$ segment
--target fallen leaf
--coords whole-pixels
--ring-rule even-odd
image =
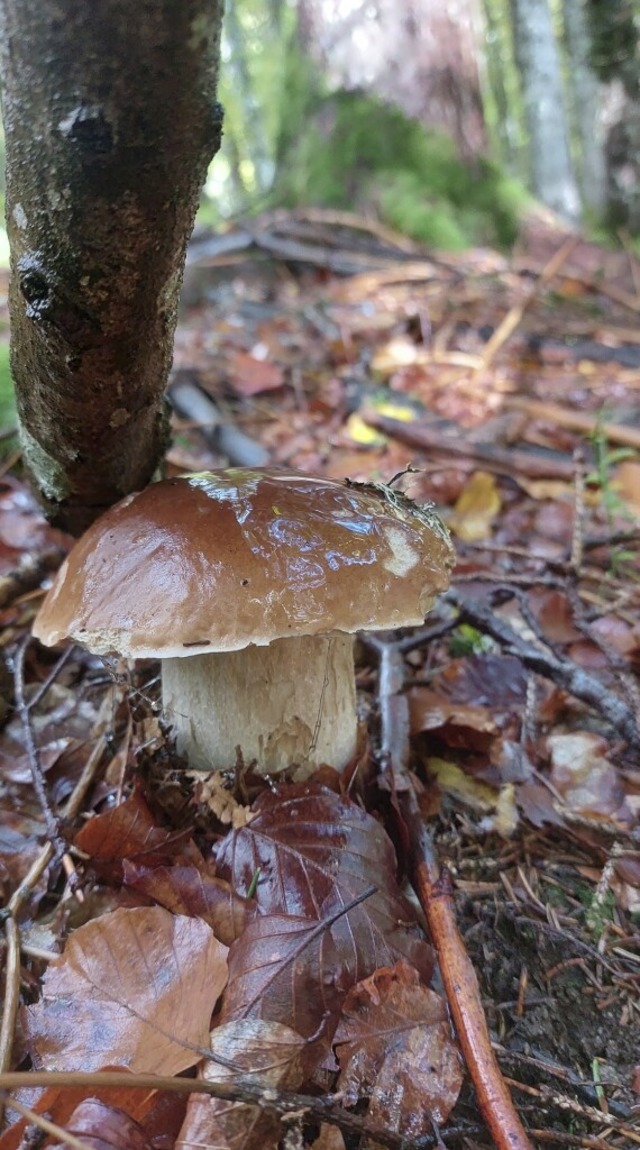
[[[338,1089],[344,1092],[347,1104],[355,1105],[363,1095],[369,1098],[366,1125],[374,1130],[394,1131],[410,1141],[432,1133],[434,1120],[439,1126],[445,1122],[457,1099],[463,1079],[461,1056],[452,1038],[447,1006],[441,997],[421,984],[417,972],[403,962],[391,968],[381,969],[349,992],[335,1039],[336,1052],[340,1066]]]
[[[190,780],[193,784],[193,800],[196,805],[206,805],[212,813],[224,825],[241,826],[248,822],[252,816],[248,807],[240,803],[235,797],[229,784],[227,772],[218,770],[207,773],[200,771],[185,771],[185,778]]]
[[[25,804],[18,804],[9,796],[0,799],[0,875],[6,888],[7,899],[20,884],[36,859],[42,853],[42,837],[45,832],[44,821],[36,801]],[[32,889],[30,903],[35,906],[46,890],[49,879],[49,867]]]
[[[97,1143],[87,1141],[91,1136],[90,1129],[94,1122],[97,1127],[96,1134],[100,1137],[103,1118],[106,1127],[115,1122],[116,1133],[124,1129],[131,1132],[138,1146],[141,1130],[147,1142],[157,1150],[167,1143],[159,1143],[156,1138],[158,1132],[171,1139],[170,1146],[180,1127],[186,1107],[186,1097],[173,1093],[143,1090],[135,1087],[101,1088],[96,1084],[92,1086],[75,1087],[71,1085],[46,1089],[29,1102],[32,1108],[59,1126],[80,1136],[78,1128],[84,1126],[81,1139],[93,1147]],[[27,1144],[26,1132],[31,1126],[27,1119],[21,1117],[0,1136],[0,1150],[19,1150]],[[123,1150],[129,1150],[125,1141]]]
[[[607,757],[608,745],[602,737],[587,731],[577,731],[570,734],[549,735],[546,741],[551,760],[550,780],[571,810],[592,818],[628,817],[630,812],[624,812],[624,794],[618,771]]]
[[[185,834],[177,834],[159,826],[142,796],[136,791],[120,805],[89,819],[75,837],[74,844],[90,858],[93,866],[102,875],[108,874],[112,877],[120,877],[123,859],[134,859],[148,865],[154,863],[159,864],[171,859],[185,844]]]
[[[533,826],[538,827],[545,825],[561,825],[563,821],[562,817],[556,809],[553,796],[548,787],[534,781],[530,780],[519,785],[516,792],[518,805],[523,814]]]
[[[87,923],[72,933],[60,958],[51,962],[44,976],[42,1001],[23,1010],[24,1037],[37,1065],[50,1070],[96,1070],[107,1065],[125,1066],[140,1073],[176,1074],[199,1061],[201,1048],[209,1048],[209,1018],[227,980],[226,948],[216,940],[209,926],[197,920],[173,915],[158,906],[118,910]]]
[[[628,508],[635,516],[640,517],[640,461],[628,459],[622,462],[614,469],[611,481],[611,486],[619,495]]]
[[[310,1143],[310,1150],[345,1150],[345,1142],[342,1133],[338,1127],[323,1122],[320,1126],[320,1131],[317,1137]]]
[[[346,421],[342,429],[342,435],[356,443],[364,446],[373,447],[371,446],[381,447],[385,445],[386,441],[386,437],[366,423],[357,412],[353,412]]]
[[[581,633],[576,627],[573,620],[573,613],[566,594],[558,590],[544,588],[540,590],[533,588],[528,597],[528,604],[543,633],[545,639],[553,643],[569,643],[581,638]]]
[[[227,882],[209,873],[204,859],[201,866],[148,866],[125,859],[123,866],[123,882],[146,895],[175,914],[185,915],[200,919],[210,925],[218,940],[229,946],[245,930],[249,920],[255,912],[255,903],[236,895]]]
[[[211,1032],[211,1052],[222,1061],[205,1061],[199,1071],[199,1078],[218,1083],[233,1082],[239,1077],[267,1089],[293,1091],[303,1082],[300,1054],[305,1042],[295,1031],[284,1025],[253,1020],[238,1021],[217,1027]],[[264,1150],[277,1146],[282,1131],[278,1116],[257,1106],[194,1094],[190,1096],[184,1123],[176,1141],[182,1150],[200,1150],[204,1147],[228,1148],[232,1150]]]
[[[448,522],[449,527],[460,538],[469,543],[487,538],[490,534],[492,524],[501,509],[501,501],[494,475],[483,471],[475,471],[468,479],[457,501]]]
[[[428,981],[432,970],[432,953],[417,924],[415,911],[397,887],[395,850],[380,824],[353,802],[315,783],[265,791],[255,805],[252,823],[226,837],[219,849],[218,866],[236,891],[246,891],[253,880],[259,914],[229,951],[229,982],[223,998],[222,1019],[253,1017],[290,1024],[305,1038],[320,1037],[305,1049],[305,1067],[310,1074],[327,1050],[347,989],[379,967],[406,958]]]
[[[229,979],[222,1006],[222,1018],[225,1022],[251,1018],[290,1024],[307,1040],[319,1034],[321,1043],[308,1044],[304,1051],[305,1071],[310,1074],[326,1051],[336,1025],[344,996],[351,982],[328,926],[313,918],[272,913],[253,919],[240,939],[229,950]]]
[[[412,734],[438,730],[440,738],[449,745],[486,752],[500,730],[489,709],[490,708],[450,701],[429,688],[415,687],[408,692],[411,730]]]
[[[92,1150],[153,1150],[143,1130],[136,1121],[119,1108],[91,1097],[83,1101],[77,1106],[65,1124],[66,1131]]]
[[[284,373],[278,365],[243,351],[234,351],[228,355],[228,363],[232,386],[236,392],[248,397],[259,394],[280,389],[284,383]]]
[[[481,821],[484,830],[496,829],[505,837],[513,832],[518,822],[518,817],[515,799],[515,787],[509,783],[499,788],[495,788],[470,776],[454,763],[435,757],[430,757],[427,761],[429,772],[437,781],[442,790],[476,810],[491,813]]]
[[[469,655],[451,661],[437,681],[449,698],[458,702],[492,708],[492,713],[519,710],[526,700],[527,688],[527,675],[520,660],[512,656],[485,653]]]
[[[353,902],[374,884],[375,892],[335,921],[328,930],[340,951],[340,973],[345,989],[380,966],[405,958],[429,981],[433,957],[423,938],[413,907],[402,894],[396,878],[397,862],[392,844],[380,823],[354,802],[320,785],[281,786],[262,794],[252,808],[256,815],[247,826],[231,832],[221,843],[217,855],[218,874],[228,879],[235,892],[245,893],[257,879],[255,897],[260,913],[292,915],[321,922]]]

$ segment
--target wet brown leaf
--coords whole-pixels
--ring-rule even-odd
[[[199,1076],[210,1082],[233,1082],[239,1077],[267,1088],[293,1091],[299,1087],[303,1078],[300,1056],[305,1041],[289,1027],[276,1023],[266,1023],[256,1019],[230,1023],[216,1028],[211,1035],[211,1049],[213,1054],[234,1064],[237,1070],[214,1061],[202,1063]],[[235,1150],[264,1150],[278,1144],[281,1129],[277,1115],[268,1113],[255,1106],[192,1094],[189,1100],[185,1120],[177,1141],[183,1150],[200,1150],[205,1146]]]
[[[102,814],[94,816],[86,822],[74,839],[75,845],[89,856],[95,869],[101,873],[119,877],[121,873],[121,864],[124,859],[134,859],[147,865],[163,863],[175,856],[185,843],[185,835],[169,831],[159,826],[142,796],[136,791],[120,805]]]
[[[512,656],[488,654],[478,654],[452,660],[438,680],[449,699],[462,703],[490,707],[495,715],[496,708],[502,711],[519,708],[525,702],[527,689],[527,675],[520,661]]]
[[[217,858],[219,873],[228,879],[236,892],[245,893],[257,877],[256,900],[261,915],[280,913],[317,923],[344,909],[374,884],[376,892],[336,920],[328,931],[339,953],[338,975],[345,989],[381,965],[389,965],[402,956],[416,966],[428,981],[432,966],[431,949],[425,944],[413,908],[401,893],[396,878],[396,859],[392,843],[379,823],[353,802],[318,785],[280,787],[262,795],[254,807],[255,817],[246,827],[234,831],[222,841]]]
[[[210,874],[204,859],[200,866],[165,866],[151,867],[125,859],[123,867],[124,882],[174,913],[202,919],[213,929],[217,939],[228,946],[241,935],[255,911],[255,901],[244,899],[235,894],[228,883]]]
[[[618,772],[607,756],[608,744],[602,737],[587,731],[577,731],[571,734],[550,735],[546,740],[550,755],[551,763],[550,777],[553,784],[571,810],[589,817],[605,819],[616,816],[628,821],[631,813],[624,807],[624,793]]]
[[[270,913],[253,920],[240,940],[229,949],[229,983],[223,998],[222,1016],[225,1021],[238,1019],[257,1018],[292,1025],[304,1038],[310,1038],[320,1030],[324,1039],[333,1033],[344,995],[350,982],[329,927],[313,919]]]
[[[152,1144],[155,1150],[169,1150],[180,1127],[186,1105],[184,1096],[165,1092],[145,1091],[133,1087],[105,1088],[72,1086],[51,1088],[43,1091],[38,1098],[30,1103],[36,1113],[44,1115],[57,1125],[70,1131],[73,1124],[90,1124],[91,1116],[102,1115],[108,1127],[115,1120],[116,1130],[128,1129],[138,1141],[142,1130],[145,1138],[143,1145]],[[21,1118],[0,1136],[0,1150],[17,1150],[25,1145],[26,1130],[30,1126],[26,1119]],[[45,1136],[44,1145],[50,1146],[56,1139]],[[90,1110],[85,1109],[90,1103],[94,1104]],[[97,1132],[100,1133],[100,1118]],[[80,1136],[74,1127],[73,1132]]]
[[[22,1012],[26,1041],[38,1066],[58,1070],[96,1070],[109,1064],[128,1067],[135,1071],[174,1075],[199,1060],[199,1049],[208,1046],[210,1016],[227,979],[226,950],[204,922],[172,915],[158,907],[115,910],[73,932],[61,956],[50,964],[43,979],[43,1000]]]
[[[278,365],[249,353],[241,351],[236,351],[228,355],[229,369],[232,384],[235,391],[245,396],[250,396],[280,389],[284,383],[284,375],[282,369]]]
[[[417,687],[408,691],[411,730],[412,734],[438,730],[440,738],[449,745],[487,752],[499,730],[489,709],[485,707],[454,702],[450,702],[447,698],[428,688]]]
[[[80,1139],[87,1147],[91,1147],[95,1150],[152,1150],[152,1146],[139,1124],[120,1109],[94,1098],[90,1098],[80,1103],[74,1111],[66,1124],[67,1132]]]
[[[367,1124],[377,1130],[394,1131],[410,1140],[433,1131],[432,1119],[440,1125],[446,1120],[457,1099],[463,1078],[461,1057],[452,1037],[446,1004],[436,993],[420,984],[418,973],[403,962],[394,967],[380,970],[349,992],[335,1040],[340,1073],[337,1087],[345,1093],[347,1103],[353,1105],[364,1095],[369,1098]]]

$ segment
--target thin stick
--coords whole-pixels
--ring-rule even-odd
[[[381,722],[381,757],[392,779],[397,802],[408,833],[411,880],[427,919],[432,940],[438,955],[440,970],[450,1010],[483,1116],[499,1150],[533,1150],[516,1111],[493,1050],[482,1006],[477,978],[456,924],[451,881],[448,873],[440,870],[429,831],[425,826],[418,807],[413,780],[408,771],[408,725],[402,721],[407,709],[406,695],[401,694],[403,683],[403,660],[397,644],[384,642],[369,635],[368,641],[378,652],[380,664],[378,693]]]
[[[436,950],[449,1007],[482,1113],[498,1150],[532,1150],[532,1145],[518,1115],[494,1053],[483,1010],[477,977],[456,924],[452,882],[447,871],[438,869],[430,836],[418,809],[415,791],[402,792],[399,802],[409,834],[413,884],[427,919],[432,940]]]
[[[484,443],[476,443],[464,438],[458,429],[455,436],[447,434],[439,427],[419,421],[409,423],[381,415],[373,409],[365,408],[360,413],[366,424],[407,445],[439,455],[444,455],[449,463],[452,457],[481,462],[487,469],[512,477],[547,478],[570,482],[574,479],[575,470],[573,462],[568,458],[536,450],[529,451],[522,449],[506,448]]]
[[[556,426],[579,432],[589,437],[601,433],[609,442],[640,450],[640,431],[635,427],[607,422],[603,423],[597,415],[591,415],[568,409],[558,404],[538,401],[516,396],[505,396],[502,401],[502,406],[507,410],[523,412],[532,417],[546,421]]]
[[[75,1150],[91,1150],[90,1144],[84,1142],[60,1126],[13,1098],[10,1106],[23,1116],[30,1124],[34,1125],[42,1131],[55,1137],[57,1141],[61,1142]]]
[[[4,926],[6,938],[7,950],[5,966],[5,993],[0,1030],[0,1073],[6,1071],[11,1065],[15,1027],[19,1002],[20,986],[20,938],[18,925],[10,914],[6,919]],[[0,1124],[2,1119],[1,1106],[0,1108]]]
[[[309,1096],[277,1091],[257,1082],[255,1076],[245,1078],[233,1084],[186,1078],[129,1073],[125,1071],[73,1072],[28,1071],[0,1074],[0,1092],[35,1087],[72,1087],[85,1086],[94,1092],[110,1089],[137,1088],[144,1090],[161,1090],[182,1094],[203,1094],[216,1098],[258,1106],[281,1115],[300,1114],[313,1120],[337,1126],[345,1133],[362,1138],[374,1138],[376,1143],[393,1150],[406,1150],[407,1142],[403,1136],[389,1131],[372,1130],[365,1120],[343,1109],[338,1100],[330,1096]],[[435,1140],[425,1137],[420,1140],[424,1148],[435,1145]]]
[[[451,589],[443,597],[460,611],[459,622],[467,621],[480,630],[492,636],[506,651],[515,655],[527,668],[548,678],[603,715],[617,732],[633,747],[640,747],[640,733],[634,713],[620,697],[604,688],[601,682],[573,662],[555,655],[521,638],[512,627],[493,611],[490,606],[469,599]],[[514,595],[513,590],[509,587],[509,596]]]
[[[580,235],[569,236],[544,267],[534,285],[522,300],[515,304],[504,317],[483,349],[481,356],[481,366],[479,370],[485,371],[489,368],[498,352],[520,324],[527,309],[540,293],[541,288],[555,276],[565,262],[580,240]]]
[[[54,856],[54,843],[50,840],[45,845],[12,895],[3,913],[6,917],[5,928],[7,944],[6,984],[0,1029],[0,1071],[4,1072],[11,1063],[11,1058],[20,990],[20,934],[17,918],[22,905],[27,900],[44,871]],[[81,809],[85,796],[92,782],[106,746],[106,739],[101,735],[89,757],[81,775],[64,809],[64,818],[75,818]],[[58,660],[57,669],[62,664]]]
[[[17,648],[14,667],[16,710],[22,721],[26,746],[33,785],[44,819],[47,833],[56,854],[61,856],[64,849],[60,842],[59,823],[50,804],[44,781],[44,774],[39,753],[34,736],[31,710],[25,698],[24,685],[24,663],[26,651],[30,641],[30,634],[27,634]]]

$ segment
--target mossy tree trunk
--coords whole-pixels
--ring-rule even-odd
[[[51,518],[77,534],[110,503],[149,482],[161,460],[168,436],[164,392],[171,360],[177,305],[185,252],[207,167],[220,142],[221,114],[216,98],[222,0],[98,0],[0,0],[0,44],[7,167],[7,222],[11,251],[10,303],[12,364],[25,459]]]

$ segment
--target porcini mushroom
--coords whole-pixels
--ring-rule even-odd
[[[162,659],[163,713],[175,729],[178,747],[193,768],[216,769],[234,766],[239,746],[246,763],[254,760],[265,773],[296,766],[299,778],[323,761],[341,769],[355,752],[357,730],[353,649],[355,632],[421,624],[436,594],[447,587],[454,556],[448,534],[431,508],[421,507],[384,485],[343,483],[306,474],[238,469],[199,473],[162,481],[122,500],[99,518],[73,548],[46,597],[33,627],[34,636],[49,646],[69,638],[97,654]]]

